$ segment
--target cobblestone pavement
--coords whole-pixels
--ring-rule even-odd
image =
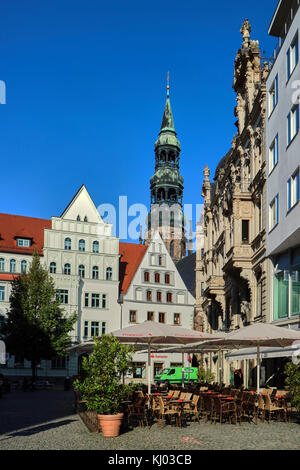
[[[14,391],[4,395],[0,402],[0,450],[180,450],[184,451],[193,450],[300,450],[300,424],[279,422],[253,424],[245,423],[241,425],[199,423],[190,423],[181,429],[168,425],[161,429],[155,423],[150,429],[137,427],[122,434],[117,438],[105,438],[99,433],[90,433],[73,409],[73,393],[61,391],[40,391],[30,392]]]

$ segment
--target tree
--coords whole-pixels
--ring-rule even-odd
[[[63,356],[66,348],[70,345],[71,341],[69,334],[77,318],[76,314],[66,317],[63,310],[60,306],[60,300],[56,295],[56,291],[53,278],[48,274],[48,270],[41,265],[39,255],[36,250],[33,255],[33,259],[28,272],[23,273],[12,281],[12,290],[10,298],[10,308],[2,330],[7,349],[13,355],[25,358],[31,362],[33,380],[35,380],[36,374],[36,368],[41,359],[50,359],[57,356]]]

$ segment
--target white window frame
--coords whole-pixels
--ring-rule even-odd
[[[299,186],[299,177],[300,179],[299,171],[299,167],[298,169],[287,182],[287,209],[288,211],[292,209],[296,204],[299,200],[300,189]]]
[[[276,166],[278,162],[279,156],[279,139],[278,134],[277,134],[271,145],[269,149],[269,174],[271,173]]]
[[[277,194],[271,202],[269,206],[269,231],[270,231],[278,224],[279,220],[279,195]]]
[[[31,240],[29,239],[22,238],[18,238],[17,241],[17,246],[20,247],[26,247],[26,248],[31,246]]]
[[[286,70],[287,76],[287,81],[289,80],[295,69],[298,63],[299,59],[299,50],[298,31],[292,42],[287,52]]]
[[[5,286],[0,286],[0,302],[4,302],[5,300]]]
[[[278,73],[275,78],[269,91],[268,97],[269,105],[269,117],[272,114],[278,103]]]
[[[287,146],[289,146],[299,131],[300,115],[299,104],[294,106],[290,112],[287,117]]]

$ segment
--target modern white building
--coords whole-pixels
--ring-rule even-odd
[[[120,243],[120,303],[122,311],[120,327],[124,328],[136,323],[141,323],[148,320],[173,325],[179,325],[185,328],[193,329],[195,299],[187,288],[180,275],[159,233],[157,231],[148,246]],[[152,374],[166,367],[182,365],[182,354],[170,354],[153,352],[152,359],[153,365]],[[137,371],[132,378],[143,382],[147,376],[147,353],[137,352],[133,357]]]
[[[274,57],[274,61],[267,80],[268,101],[267,106],[267,123],[266,140],[268,160],[267,175],[267,254],[271,261],[269,281],[270,297],[271,298],[268,321],[295,328],[299,325],[300,305],[300,195],[299,179],[300,157],[299,113],[300,93],[299,39],[300,30],[300,17],[299,0],[279,0],[269,28],[269,34],[278,38],[278,44]]]

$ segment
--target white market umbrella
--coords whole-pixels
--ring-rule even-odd
[[[144,323],[136,324],[111,333],[121,342],[133,344],[148,344],[148,393],[151,394],[151,378],[150,374],[151,356],[151,346],[154,344],[168,344],[172,345],[177,344],[185,344],[223,337],[184,328],[177,326],[160,323],[149,321],[142,322]]]
[[[255,323],[251,325],[234,331],[227,334],[225,338],[217,340],[212,342],[210,341],[205,344],[209,344],[220,345],[238,349],[246,347],[256,346],[257,350],[257,393],[260,393],[260,347],[269,346],[285,347],[290,345],[295,341],[300,339],[300,332],[289,329],[276,326],[266,323]]]

